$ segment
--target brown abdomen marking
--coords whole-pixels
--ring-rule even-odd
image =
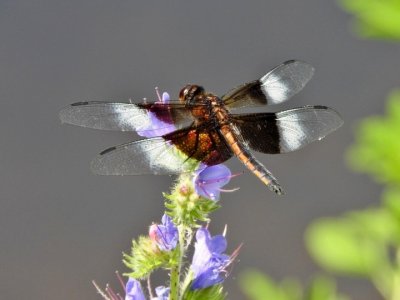
[[[209,165],[215,165],[223,162],[232,157],[232,153],[225,140],[221,139],[220,134],[214,129],[209,130],[193,128],[189,131],[185,129],[179,130],[164,136],[164,138],[170,141],[183,153],[187,156],[187,159],[191,158]]]

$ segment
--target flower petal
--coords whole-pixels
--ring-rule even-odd
[[[146,138],[161,136],[176,130],[176,128],[172,121],[172,116],[167,113],[163,115],[161,120],[156,113],[148,111],[147,114],[148,114],[149,124],[137,130],[137,134]],[[170,101],[170,97],[168,93],[164,92],[162,95],[161,103],[167,103]],[[159,101],[155,103],[160,103]]]
[[[226,239],[223,235],[219,235],[212,237],[206,228],[200,228],[196,233],[196,238],[195,249],[191,266],[194,276],[191,288],[196,289],[205,288],[222,282],[226,276],[224,272],[225,267],[229,265],[232,259],[227,255],[223,253],[226,249],[227,245]]]
[[[126,284],[126,291],[125,300],[145,300],[145,296],[144,295],[139,281],[133,278],[129,278],[128,282]]]
[[[222,253],[225,251],[226,251],[227,246],[227,242],[225,237],[221,235],[217,235],[213,237],[212,238],[209,243],[209,246],[210,252],[218,253]]]
[[[231,172],[229,168],[222,164],[218,164],[220,165],[216,165],[205,168],[199,175],[200,179],[206,181],[210,184],[214,183],[218,183],[221,187],[227,184],[230,180],[231,176]]]
[[[159,286],[155,288],[155,290],[157,297],[153,298],[155,300],[168,300],[170,292],[170,288],[168,286],[168,288],[163,286]]]
[[[169,102],[170,100],[170,96],[167,92],[163,92],[162,97],[162,102],[165,103]]]
[[[219,283],[223,282],[224,278],[223,276],[220,276],[219,271],[215,272],[213,268],[210,268],[206,270],[193,280],[191,287],[192,290],[201,289],[203,289]]]
[[[232,177],[231,172],[224,164],[220,164],[214,166],[206,167],[205,168],[203,164],[198,170],[198,172],[194,178],[194,183],[195,189],[197,194],[203,197],[213,200],[218,200],[220,195],[221,188],[229,182],[231,177]]]
[[[155,241],[159,249],[163,251],[171,251],[176,247],[179,237],[178,229],[177,228],[172,221],[170,217],[164,214],[162,218],[162,224],[154,224],[150,227],[149,231],[149,235],[152,240]]]

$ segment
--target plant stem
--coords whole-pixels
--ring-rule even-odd
[[[155,297],[154,296],[152,290],[150,275],[147,277],[147,286],[149,295],[151,299]]]
[[[179,298],[179,275],[180,277],[179,270],[179,265],[175,266],[171,269],[170,278],[170,300],[178,300]]]
[[[400,248],[397,248],[396,251],[396,261],[395,266],[393,272],[393,278],[391,295],[391,299],[395,300],[396,299],[400,299],[399,296],[400,298]]]
[[[184,237],[185,233],[185,229],[183,225],[178,225],[179,239],[179,251],[178,264],[171,269],[170,278],[170,300],[177,300],[181,299],[181,296],[179,292],[180,282],[180,276],[183,260],[183,258],[185,254],[185,239]]]

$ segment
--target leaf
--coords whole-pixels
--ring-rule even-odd
[[[133,240],[132,242],[131,255],[123,253],[123,263],[132,271],[125,274],[123,274],[136,279],[143,279],[151,274],[155,270],[162,267],[165,268],[170,268],[177,264],[178,258],[178,253],[177,249],[170,251],[163,251],[155,250],[154,245],[150,238],[143,236],[139,236],[138,241]]]
[[[375,180],[381,183],[400,186],[400,137],[400,89],[392,93],[389,97],[387,105],[387,112],[385,117],[370,117],[361,122],[356,131],[356,142],[349,150],[347,154],[347,159],[350,166],[355,170],[360,172],[367,173],[372,176]]]
[[[306,242],[310,253],[317,262],[323,267],[330,271],[353,275],[364,276],[368,276],[378,269],[383,262],[385,255],[384,249],[382,249],[382,245],[377,244],[375,240],[362,233],[359,229],[359,226],[351,220],[345,218],[339,219],[332,219],[327,218],[314,222],[308,229],[306,233]]]
[[[383,245],[392,244],[396,244],[400,242],[400,228],[399,223],[394,216],[390,211],[384,208],[372,208],[359,211],[347,213],[347,217],[354,222],[353,226],[359,231],[359,234],[363,235],[375,241],[375,243],[379,243]]]
[[[323,276],[319,276],[314,278],[314,280],[310,284],[306,292],[304,299],[311,300],[344,300],[349,299],[342,295],[338,295],[336,289],[336,285],[335,281],[327,277]]]
[[[239,284],[242,291],[246,296],[248,298],[254,300],[263,300],[267,299],[282,300],[294,300],[301,299],[301,289],[299,284],[295,281],[291,280],[287,280],[280,284],[275,283],[272,279],[258,271],[254,270],[250,270],[241,274],[239,280]]]
[[[188,300],[222,300],[226,298],[226,293],[224,292],[221,284],[218,284],[204,289],[194,290],[187,289],[183,297],[183,299]]]
[[[397,0],[341,0],[340,3],[343,9],[347,10],[349,12],[354,14],[355,20],[353,26],[355,31],[360,37],[393,40],[400,40],[400,2]]]
[[[393,216],[397,221],[398,223],[397,225],[400,229],[400,188],[388,188],[390,189],[386,189],[383,195],[383,202],[386,208]]]

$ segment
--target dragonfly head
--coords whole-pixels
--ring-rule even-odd
[[[196,96],[197,96],[204,93],[204,88],[200,86],[196,85],[188,84],[182,89],[181,90],[179,94],[179,100],[184,103],[191,104],[193,104],[195,100],[194,100]]]

